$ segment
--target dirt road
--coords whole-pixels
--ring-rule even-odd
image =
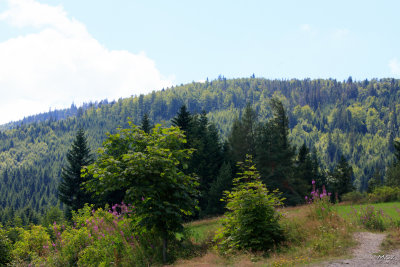
[[[360,232],[355,234],[355,239],[358,241],[359,245],[354,249],[353,253],[354,257],[352,259],[332,261],[319,266],[335,267],[342,266],[360,266],[364,267],[371,266],[377,267],[382,266],[400,266],[400,251],[395,251],[389,254],[385,255],[380,255],[376,254],[380,251],[379,247],[381,243],[385,237],[385,234],[365,232]]]

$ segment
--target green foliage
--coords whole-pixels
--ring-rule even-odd
[[[82,168],[93,163],[93,156],[91,155],[83,129],[79,129],[77,133],[71,149],[67,154],[67,160],[68,164],[62,170],[62,178],[58,188],[58,195],[60,200],[71,210],[77,210],[83,207],[84,203],[92,203],[91,195],[82,188],[83,183],[89,179],[89,176],[81,177],[81,172]]]
[[[352,183],[353,175],[353,170],[351,166],[350,166],[344,156],[341,156],[339,161],[338,163],[335,167],[333,171],[328,177],[327,181],[329,189],[333,191],[335,195],[335,196],[339,201],[342,200],[342,195],[346,193],[351,192],[354,188]]]
[[[360,225],[364,227],[369,230],[377,230],[382,231],[386,230],[389,225],[391,222],[391,218],[384,213],[382,209],[376,209],[371,205],[369,205],[365,207],[360,206],[358,210],[354,208],[353,207],[352,214],[353,218],[356,218],[356,222]]]
[[[46,227],[47,227],[55,222],[56,222],[60,223],[64,221],[64,218],[62,210],[61,210],[57,207],[51,207],[44,215],[42,218],[42,220],[41,224]]]
[[[385,185],[390,186],[400,186],[400,163],[397,162],[390,166],[389,167],[386,174],[385,181]]]
[[[250,103],[248,103],[240,119],[236,118],[232,125],[232,129],[228,138],[232,150],[233,158],[234,162],[242,162],[246,159],[246,155],[252,155],[254,158],[256,155],[256,145],[257,132],[259,125],[257,117],[257,113],[251,107]]]
[[[305,197],[306,201],[309,205],[311,211],[310,215],[315,217],[320,220],[323,220],[332,216],[333,216],[334,206],[331,201],[330,199],[331,193],[326,191],[325,187],[323,184],[322,191],[323,192],[319,192],[319,191],[316,187],[315,181],[312,181],[313,189],[313,190],[310,197],[306,196]]]
[[[231,192],[226,192],[227,210],[225,214],[226,218],[222,222],[223,227],[215,238],[218,248],[221,252],[228,253],[237,250],[262,251],[266,252],[281,242],[284,238],[282,229],[279,223],[279,215],[274,208],[283,203],[277,191],[270,192],[261,181],[258,173],[252,161],[250,156],[244,164],[239,165],[242,172],[233,181],[234,187]]]
[[[368,200],[368,196],[365,192],[363,193],[362,193],[358,191],[353,191],[343,194],[342,199],[345,202],[349,202],[353,204],[357,204],[366,203]]]
[[[50,237],[45,228],[39,225],[33,225],[30,230],[23,230],[20,235],[19,240],[14,244],[14,248],[12,252],[15,261],[20,263],[26,262],[28,263],[36,260],[46,254],[46,247],[50,245],[51,243]]]
[[[9,263],[11,262],[11,255],[12,247],[11,242],[9,239],[6,231],[0,223],[0,266],[5,266]]]
[[[195,178],[185,174],[179,169],[180,165],[185,166],[193,151],[182,147],[186,141],[182,132],[178,127],[163,128],[157,124],[148,135],[132,123],[129,129],[119,129],[117,133],[108,137],[99,153],[99,157],[93,165],[88,166],[85,175],[93,175],[93,179],[87,182],[87,187],[92,191],[104,196],[114,191],[121,192],[124,201],[135,206],[135,228],[150,232],[155,231],[164,241],[164,252],[166,252],[166,240],[174,237],[175,233],[184,230],[182,225],[184,217],[192,214],[197,204],[197,192],[196,188],[198,184]]]
[[[148,114],[146,114],[148,113],[144,114],[141,122],[141,128],[144,132],[149,133],[152,127],[150,123],[150,120]]]
[[[225,209],[225,203],[221,201],[222,196],[224,191],[230,190],[232,186],[232,170],[230,164],[225,162],[222,166],[216,179],[211,185],[209,193],[207,197],[208,199],[208,203],[206,211],[207,214],[217,215],[218,214],[223,214]]]
[[[373,191],[372,193],[368,194],[368,198],[370,202],[374,203],[387,202],[391,202],[400,200],[400,187],[380,186],[382,187],[376,187]]]
[[[21,236],[21,240],[16,243],[13,253],[16,264],[31,264],[39,266],[109,266],[113,265],[120,266],[147,266],[160,263],[161,261],[160,251],[156,249],[160,242],[155,235],[149,232],[140,234],[133,228],[134,213],[133,206],[122,204],[120,205],[115,205],[108,211],[101,209],[94,210],[92,206],[85,205],[83,209],[73,212],[72,226],[58,224],[55,222],[51,227],[52,234],[53,238],[50,239],[46,229],[40,226],[33,226],[31,230],[22,230]]]
[[[184,148],[190,148],[194,149],[192,157],[188,162],[188,168],[184,172],[188,174],[195,173],[199,178],[199,184],[200,198],[199,196],[200,217],[206,216],[210,215],[211,210],[207,210],[208,200],[212,182],[215,181],[215,175],[218,173],[223,161],[222,148],[219,135],[215,125],[209,122],[205,112],[204,111],[199,115],[191,115],[187,110],[185,105],[183,105],[176,116],[172,120],[173,125],[178,127],[183,130],[188,142],[184,144]],[[218,197],[219,198],[223,197],[221,193]]]
[[[269,103],[271,97],[278,97],[284,105],[289,124],[289,139],[292,145],[299,147],[305,142],[308,148],[314,148],[321,162],[321,170],[332,170],[342,155],[346,157],[354,172],[354,186],[361,191],[366,191],[368,182],[376,170],[383,170],[395,157],[392,142],[398,138],[400,107],[400,80],[388,79],[342,82],[334,79],[270,80],[259,78],[250,78],[228,79],[221,77],[215,80],[202,83],[191,83],[147,94],[111,102],[89,103],[79,108],[72,106],[68,110],[50,112],[27,118],[22,121],[1,126],[0,141],[0,219],[4,225],[19,221],[25,225],[39,222],[39,216],[43,214],[52,206],[59,205],[57,195],[61,167],[67,165],[66,156],[80,126],[85,128],[89,147],[93,151],[100,147],[105,138],[105,132],[115,133],[117,127],[127,127],[129,116],[134,123],[139,125],[144,114],[148,113],[150,121],[156,123],[164,121],[168,124],[182,105],[186,105],[187,111],[194,115],[206,109],[208,120],[215,125],[219,134],[223,139],[229,136],[235,118],[241,118],[247,103],[251,104],[262,124],[274,116]],[[302,195],[293,193],[292,188],[283,186],[279,189],[284,193],[289,192],[297,202]],[[268,170],[261,170],[262,165],[258,164],[258,168],[263,177]],[[217,169],[210,183],[216,178]],[[233,161],[230,166],[235,167]]]

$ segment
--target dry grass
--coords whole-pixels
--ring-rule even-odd
[[[388,233],[386,237],[381,244],[381,250],[380,254],[386,254],[394,250],[399,249],[400,249],[400,228],[396,228],[388,231]]]
[[[235,266],[299,266],[311,263],[317,263],[324,260],[337,258],[341,258],[349,256],[349,248],[356,245],[352,238],[354,227],[336,214],[335,213],[321,221],[311,214],[312,211],[308,205],[294,207],[279,209],[284,216],[281,220],[287,238],[283,245],[268,253],[268,255],[245,253],[238,252],[236,255],[222,256],[212,248],[210,243],[207,252],[197,257],[186,260],[180,260],[175,263],[174,266]],[[191,223],[187,226],[195,228],[196,231],[208,232],[208,227],[214,230],[220,218],[214,218]]]
[[[175,263],[173,266],[182,267],[218,267],[222,266],[243,267],[252,266],[250,267],[264,266],[265,262],[262,261],[263,257],[248,253],[244,253],[236,255],[232,255],[229,257],[224,257],[220,255],[214,251],[209,251],[208,253],[200,257],[198,257],[188,260],[181,260]]]

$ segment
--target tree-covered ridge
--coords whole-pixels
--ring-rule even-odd
[[[382,179],[387,162],[392,160],[392,140],[398,137],[399,96],[400,80],[388,79],[354,82],[350,78],[346,81],[326,80],[271,80],[256,78],[226,79],[222,76],[216,80],[183,85],[144,95],[122,99],[112,103],[102,102],[65,119],[57,120],[50,118],[43,122],[22,123],[9,130],[2,131],[0,135],[0,202],[3,209],[1,221],[5,222],[17,212],[24,222],[35,212],[43,212],[50,206],[57,204],[56,191],[62,168],[66,164],[65,157],[78,129],[82,128],[86,131],[90,148],[95,152],[106,136],[106,132],[114,132],[118,125],[125,129],[129,118],[139,126],[145,113],[151,123],[169,123],[184,103],[191,114],[201,113],[202,109],[206,111],[208,120],[214,123],[223,138],[227,138],[235,118],[241,117],[248,102],[253,107],[260,121],[267,121],[273,116],[269,102],[272,96],[282,101],[288,116],[289,138],[298,148],[305,143],[311,150],[315,149],[325,169],[333,170],[333,166],[343,155],[353,167],[356,187],[363,190],[367,188],[367,182],[378,169]],[[225,164],[225,169],[231,168]]]

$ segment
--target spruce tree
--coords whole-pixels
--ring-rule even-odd
[[[336,198],[337,196],[339,201],[340,200],[342,195],[351,191],[354,190],[353,183],[352,184],[353,175],[353,171],[352,167],[348,162],[344,156],[342,155],[340,158],[339,162],[338,162],[330,176],[329,183],[330,181],[330,186],[333,190],[335,194]]]
[[[149,113],[145,113],[142,118],[141,123],[141,128],[140,126],[141,130],[142,130],[147,133],[150,133],[151,128],[152,128],[148,114]]]
[[[256,139],[258,127],[259,125],[257,117],[257,113],[253,110],[250,104],[248,103],[240,120],[238,118],[233,122],[232,129],[228,138],[231,146],[233,157],[235,162],[243,162],[245,159],[247,154],[252,156],[256,159]]]
[[[71,210],[77,210],[83,207],[85,203],[92,203],[91,195],[82,188],[82,184],[91,177],[81,178],[81,169],[85,166],[92,164],[94,160],[89,148],[87,142],[83,129],[79,129],[71,148],[67,154],[67,165],[62,169],[61,180],[58,189],[58,197],[67,207],[67,215],[68,217]]]
[[[182,105],[179,111],[176,116],[172,119],[172,124],[175,126],[179,127],[185,134],[188,140],[191,133],[191,131],[193,118],[191,114],[187,109],[186,105]]]
[[[226,203],[220,200],[223,198],[223,192],[231,189],[232,185],[232,170],[231,166],[229,162],[224,162],[219,171],[217,178],[212,182],[207,198],[208,202],[207,208],[205,212],[208,215],[219,215],[224,213]]]

